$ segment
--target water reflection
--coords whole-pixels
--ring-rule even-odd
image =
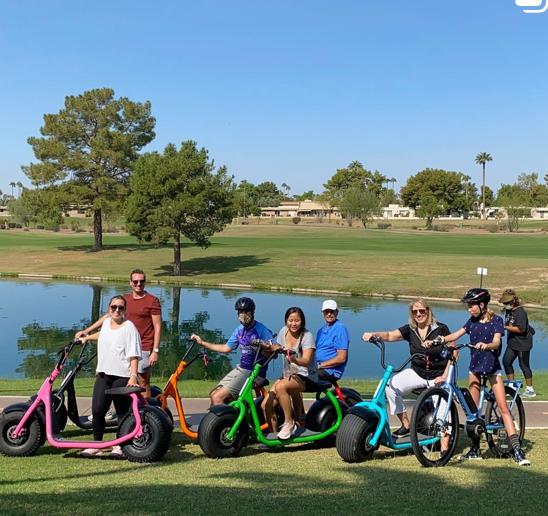
[[[0,363],[0,378],[45,378],[54,367],[57,350],[72,338],[75,333],[100,317],[106,311],[111,296],[129,291],[125,284],[84,284],[52,282],[0,280],[0,321],[2,338],[1,343],[3,359]],[[309,329],[314,333],[324,324],[321,312],[322,297],[268,292],[240,292],[233,290],[199,289],[151,286],[147,290],[160,299],[163,309],[162,341],[159,364],[154,368],[153,376],[170,376],[188,348],[188,336],[195,332],[210,342],[224,343],[238,323],[234,307],[234,300],[242,294],[253,297],[257,305],[256,318],[276,333],[283,325],[283,315],[288,306],[300,306],[305,312]],[[350,330],[351,342],[346,378],[378,378],[382,373],[378,349],[360,340],[363,331],[393,330],[407,323],[407,302],[372,300],[354,297],[336,298],[340,308],[340,318]],[[530,318],[537,331],[531,362],[534,370],[548,370],[548,347],[546,339],[548,324],[548,312],[531,312]],[[220,378],[239,360],[238,351],[229,355],[210,353],[212,361],[207,370],[202,362],[197,362],[185,372],[185,378]],[[460,304],[434,304],[435,315],[453,331],[463,325],[468,315]],[[397,366],[408,357],[408,343],[390,343],[387,348],[387,363]],[[468,364],[468,353],[463,353],[459,375],[465,378]],[[273,363],[268,378],[273,379],[280,374],[281,364]],[[81,374],[93,375],[95,364],[91,363]]]

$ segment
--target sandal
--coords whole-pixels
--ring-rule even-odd
[[[83,450],[80,454],[80,456],[88,458],[94,457],[98,457],[102,455],[102,450],[100,449],[92,448],[91,448]]]
[[[122,458],[125,456],[124,455],[120,446],[113,446],[112,451],[108,454],[109,458]]]

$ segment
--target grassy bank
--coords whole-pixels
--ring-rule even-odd
[[[45,445],[36,456],[22,459],[0,457],[0,479],[1,511],[3,515],[73,515],[90,516],[100,514],[141,515],[149,514],[170,515],[183,510],[191,514],[213,514],[286,515],[301,511],[305,514],[405,514],[444,515],[454,514],[456,508],[464,514],[486,514],[502,510],[510,514],[541,514],[548,503],[548,492],[543,487],[548,479],[548,431],[531,431],[526,434],[525,447],[534,466],[527,469],[517,467],[511,460],[492,459],[470,463],[459,463],[455,460],[442,469],[423,469],[413,455],[381,448],[370,462],[353,465],[343,463],[335,449],[319,450],[310,445],[294,446],[284,450],[267,453],[258,451],[255,446],[247,448],[239,459],[207,460],[198,446],[184,438],[182,432],[175,432],[170,450],[162,462],[150,465],[131,464],[125,461],[79,458],[76,451],[63,452]],[[460,439],[459,452],[467,445],[466,439]]]
[[[496,292],[508,286],[518,289],[524,300],[530,303],[548,304],[548,273],[545,266],[548,249],[548,237],[541,233],[529,234],[451,233],[369,230],[338,227],[276,226],[231,226],[212,240],[212,246],[204,251],[188,242],[183,242],[183,277],[172,277],[172,248],[167,246],[156,249],[148,245],[139,245],[135,239],[124,234],[104,235],[105,251],[98,253],[87,252],[93,242],[90,234],[64,234],[5,231],[0,234],[0,273],[50,274],[68,276],[96,276],[126,281],[128,271],[137,268],[145,269],[150,278],[161,281],[214,286],[220,283],[236,283],[262,288],[304,288],[345,291],[357,294],[415,295],[419,294],[437,297],[460,298],[464,290],[478,283],[477,266],[487,267],[489,272],[485,284]]]
[[[43,383],[43,379],[23,379],[19,380],[5,379],[0,379],[0,396],[29,396],[35,394]],[[211,390],[216,386],[217,382],[213,381],[197,380],[184,380],[179,383],[179,392],[181,397],[186,398],[207,398]],[[347,380],[345,379],[341,382],[341,386],[352,388],[367,398],[371,398],[378,384],[380,379],[366,380]],[[535,373],[534,378],[534,385],[537,392],[536,401],[548,401],[548,372],[542,373]],[[75,383],[77,395],[85,397],[92,397],[94,378],[76,378]],[[152,384],[157,385],[162,389],[168,379],[159,378],[152,378]],[[466,381],[461,381],[460,384],[466,385]],[[523,378],[516,374],[516,378],[523,379]]]

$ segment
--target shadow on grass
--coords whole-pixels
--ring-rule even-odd
[[[87,476],[92,480],[84,485],[86,475],[78,475],[67,480],[67,487],[57,484],[39,487],[39,497],[32,489],[18,490],[15,484],[2,493],[2,510],[4,514],[59,514],[63,515],[132,514],[174,514],[182,509],[191,514],[254,514],[283,515],[298,513],[323,515],[332,514],[453,514],[457,511],[464,514],[542,514],[548,501],[548,492],[543,488],[548,476],[531,469],[527,470],[504,463],[489,468],[479,464],[467,464],[459,468],[451,468],[453,475],[446,475],[446,467],[439,470],[405,468],[372,462],[366,465],[349,466],[337,461],[315,465],[314,471],[294,472],[299,464],[286,463],[282,470],[248,467],[240,471],[228,470],[227,461],[210,461],[212,468],[199,469],[194,462],[177,476],[159,481],[160,464],[140,472],[138,486],[124,477],[116,478],[116,473],[129,470],[111,471],[105,485],[96,486],[96,473]]]
[[[259,258],[254,255],[241,255],[239,256],[211,256],[200,258],[195,258],[181,262],[182,276],[192,276],[204,274],[221,274],[235,272],[241,269],[246,268],[260,266],[269,262],[270,258]],[[155,273],[155,277],[173,276],[173,265],[165,265],[157,268],[156,271],[163,271]]]

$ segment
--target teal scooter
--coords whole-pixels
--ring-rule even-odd
[[[379,336],[372,336],[369,341],[381,349],[381,364],[385,372],[370,402],[360,402],[349,409],[337,433],[336,440],[337,451],[343,460],[351,463],[362,462],[372,457],[375,451],[382,445],[395,450],[411,450],[413,446],[409,435],[394,439],[391,432],[386,404],[385,390],[391,376],[403,370],[417,354],[413,355],[408,359],[397,369],[385,364],[385,343]],[[452,417],[446,423],[446,427],[436,434],[424,435],[417,435],[417,444],[438,451],[429,462],[429,467],[443,466],[452,458],[458,437],[458,421],[456,405],[452,404],[450,408]],[[418,417],[423,419],[432,418],[435,411],[432,407],[423,407]],[[448,440],[447,451],[441,452],[441,440],[444,436]],[[426,428],[430,427],[430,422],[425,420],[416,428]]]

